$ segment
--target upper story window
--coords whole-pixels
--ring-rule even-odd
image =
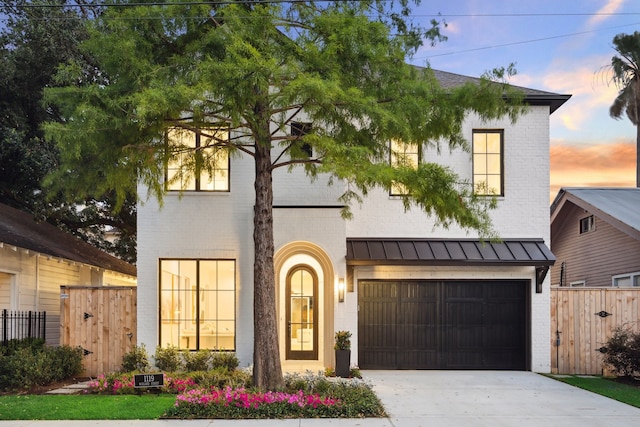
[[[593,215],[580,219],[580,234],[582,234],[595,230],[595,220]]]
[[[406,143],[394,140],[390,142],[390,164],[393,166],[404,166],[416,169],[421,160],[420,147],[418,144]],[[393,183],[389,195],[406,195],[408,191],[404,185],[400,183]]]
[[[214,128],[206,128],[193,131],[181,128],[172,128],[167,131],[167,142],[173,154],[167,164],[166,173],[166,182],[167,190],[172,191],[229,191],[229,167],[230,163],[228,153],[225,147],[220,146],[220,142],[228,140],[229,134],[228,129]]]
[[[213,350],[235,350],[235,329],[236,325],[235,302],[235,261],[221,259],[162,259],[160,263],[159,287],[160,291],[160,331],[159,344],[163,346],[168,344],[186,350],[208,349]]]
[[[312,157],[313,153],[312,146],[307,143],[303,143],[299,140],[293,142],[291,149],[290,154],[292,158]],[[290,126],[291,126],[291,130],[290,134],[295,137],[299,138],[311,132],[312,127],[312,123],[300,122],[292,122]]]
[[[504,196],[503,159],[503,142],[504,134],[503,130],[473,130],[473,183],[475,193],[481,195],[487,195]]]

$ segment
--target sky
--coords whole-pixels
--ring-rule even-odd
[[[551,115],[550,128],[550,144],[551,175],[550,202],[562,187],[634,187],[636,164],[636,130],[627,117],[617,121],[609,116],[609,109],[619,90],[611,81],[610,60],[616,53],[611,42],[616,34],[640,31],[640,3],[636,0],[539,0],[535,1],[509,0],[422,0],[422,4],[414,12],[414,19],[427,23],[431,18],[442,19],[448,24],[440,31],[449,39],[433,47],[426,45],[409,62],[418,65],[425,65],[426,61],[435,69],[476,77],[491,69],[515,63],[517,74],[508,81],[516,85],[572,96],[563,106]]]

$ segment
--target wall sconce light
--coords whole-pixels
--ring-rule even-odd
[[[338,281],[338,301],[342,303],[345,299],[345,282],[344,278],[339,278]]]

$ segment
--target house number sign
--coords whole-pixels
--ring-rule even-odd
[[[155,374],[138,374],[134,375],[134,388],[162,387],[164,384],[164,374],[160,373]]]

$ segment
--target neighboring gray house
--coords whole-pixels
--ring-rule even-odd
[[[561,188],[551,207],[551,248],[557,260],[551,271],[551,286],[568,286],[627,287],[640,286],[640,188]]]
[[[514,124],[508,118],[487,122],[472,114],[463,121],[462,132],[474,152],[397,147],[416,165],[422,158],[448,166],[470,184],[484,183],[498,195],[498,206],[491,216],[503,243],[487,243],[457,227],[434,227],[434,221],[418,209],[406,211],[397,189],[370,191],[362,204],[353,206],[353,219],[343,220],[338,200],[347,185],[338,181],[328,187],[328,176],[319,176],[312,183],[301,169],[274,171],[274,233],[278,331],[283,369],[302,371],[334,366],[333,336],[339,329],[353,332],[351,362],[365,369],[513,369],[550,372],[550,290],[546,271],[555,259],[544,242],[549,242],[549,118],[570,96],[523,88],[529,111]],[[150,348],[170,344],[185,349],[223,349],[235,351],[243,367],[251,363],[253,351],[253,254],[254,174],[253,159],[240,155],[217,159],[214,176],[202,175],[179,184],[188,189],[182,193],[170,186],[161,206],[152,199],[138,205],[138,343]],[[434,74],[445,88],[478,80],[470,77],[438,71]],[[169,129],[168,142],[180,137],[182,143],[197,147],[201,132],[177,135]],[[168,164],[167,176],[180,176],[177,160]],[[303,124],[273,132],[299,132]],[[147,188],[139,186],[140,200],[146,200]],[[273,156],[282,155],[274,148]]]
[[[60,285],[128,286],[136,285],[136,267],[108,254],[92,246],[46,222],[38,222],[29,214],[0,203],[0,310],[25,311],[47,311],[46,332],[47,344],[59,344],[60,330]]]

